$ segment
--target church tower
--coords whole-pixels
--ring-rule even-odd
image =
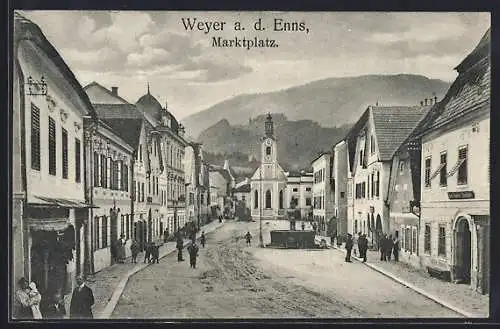
[[[268,219],[275,219],[284,217],[286,205],[285,195],[286,181],[286,177],[284,172],[278,162],[277,151],[277,140],[274,134],[274,124],[271,116],[269,113],[266,118],[264,130],[264,135],[261,140],[261,148],[260,165],[251,178],[251,200],[252,208],[251,210],[252,218],[257,219],[261,218]]]

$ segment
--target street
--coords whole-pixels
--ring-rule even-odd
[[[200,256],[196,269],[190,269],[187,252],[184,253],[185,261],[178,264],[175,252],[131,277],[111,318],[315,318],[420,317],[458,317],[455,313],[395,282],[357,262],[344,263],[343,254],[336,250],[283,250],[258,248],[258,223],[227,222],[222,228],[208,235],[206,249],[200,248]],[[265,243],[269,236],[269,230],[280,226],[275,222],[263,224]],[[247,230],[251,231],[253,238],[251,247],[247,247],[243,237]]]

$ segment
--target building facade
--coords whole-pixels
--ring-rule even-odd
[[[84,166],[84,118],[89,117],[96,121],[96,115],[87,96],[73,74],[54,48],[36,25],[15,12],[14,18],[13,79],[13,115],[20,121],[14,122],[13,157],[13,198],[12,231],[13,265],[11,273],[11,296],[15,296],[16,283],[22,277],[35,282],[42,295],[60,291],[64,294],[72,291],[76,275],[83,273],[84,259],[88,250],[85,239],[88,209],[92,206],[85,201]],[[15,318],[17,304],[13,300]]]
[[[335,145],[333,151],[333,170],[332,174],[334,181],[333,196],[334,194],[334,215],[337,224],[336,231],[337,236],[343,236],[347,234],[348,230],[348,201],[352,194],[352,190],[348,182],[350,174],[347,146],[346,141],[341,141]]]
[[[474,289],[484,293],[489,292],[490,190],[490,66],[490,31],[488,31],[478,45],[456,68],[459,75],[450,87],[445,97],[437,106],[430,124],[424,127],[422,135],[422,169],[421,228],[419,249],[422,266],[448,272],[451,281],[468,284]]]
[[[318,234],[324,236],[331,236],[330,228],[334,225],[336,228],[336,223],[334,217],[334,209],[335,205],[334,190],[335,187],[333,173],[333,158],[332,154],[328,152],[324,152],[312,161],[313,175],[312,197],[313,201],[313,219],[317,224],[318,230]]]
[[[284,218],[287,205],[285,204],[286,184],[287,179],[283,170],[278,162],[277,155],[277,141],[274,135],[274,124],[269,113],[265,123],[265,135],[261,144],[261,150],[260,165],[251,177],[251,213],[252,219],[271,219]]]

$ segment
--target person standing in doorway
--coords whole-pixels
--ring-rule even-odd
[[[130,247],[132,259],[131,262],[133,263],[137,263],[137,258],[139,251],[139,246],[137,242],[138,241],[133,240]]]
[[[346,253],[345,262],[352,262],[350,258],[351,258],[351,254],[353,246],[353,242],[352,235],[348,233],[347,238],[345,245]]]
[[[74,290],[72,295],[70,309],[70,319],[89,318],[93,318],[92,307],[95,301],[93,293],[91,289],[85,283],[83,277],[77,277],[77,286]]]
[[[181,235],[178,235],[177,240],[176,248],[178,251],[178,262],[184,261],[182,251],[184,247],[184,244],[183,239]]]

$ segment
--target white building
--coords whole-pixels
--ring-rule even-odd
[[[39,27],[15,12],[14,16],[13,81],[13,197],[12,234],[13,266],[10,272],[13,292],[18,281],[22,277],[35,282],[42,295],[59,290],[64,294],[72,291],[75,276],[83,273],[84,256],[88,248],[85,237],[88,208],[92,206],[86,202],[84,162],[84,117],[90,116],[95,121],[96,115],[87,96],[69,68],[43,34]],[[18,317],[15,307],[13,316]]]
[[[348,231],[348,220],[347,222],[349,208],[351,211],[351,219],[352,217],[353,204],[349,205],[348,200],[352,200],[352,189],[349,184],[350,171],[347,145],[345,141],[341,141],[334,146],[333,157],[333,170],[332,177],[334,181],[333,187],[334,201],[334,217],[336,218],[337,226],[336,228],[337,236],[344,236]]]
[[[336,223],[331,222],[332,220],[335,222],[334,217],[335,197],[333,188],[335,187],[332,175],[333,171],[333,156],[328,152],[323,152],[312,161],[313,173],[313,184],[312,188],[313,208],[313,219],[317,224],[318,234],[324,236],[330,236],[329,228],[333,224],[334,224],[336,228]]]
[[[420,258],[423,266],[448,273],[452,281],[470,284],[472,288],[487,294],[489,289],[490,162],[490,31],[488,31],[477,46],[456,68],[459,74],[442,101],[438,105],[430,124],[424,127],[422,135],[422,167],[421,228],[419,243]]]
[[[253,219],[269,219],[284,218],[287,205],[285,203],[286,183],[287,179],[283,170],[278,162],[277,155],[277,141],[274,135],[274,128],[271,115],[268,114],[265,124],[265,136],[262,141],[261,146],[261,164],[254,173],[251,178],[251,215]]]

